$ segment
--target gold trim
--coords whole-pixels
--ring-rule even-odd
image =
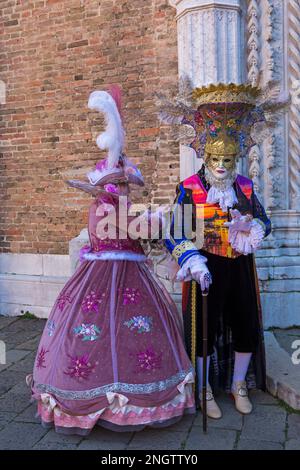
[[[198,106],[209,103],[245,103],[251,105],[255,105],[255,102],[260,92],[260,89],[249,84],[242,84],[238,85],[233,83],[228,84],[221,83],[217,84],[209,84],[211,85],[193,89],[192,96]]]
[[[206,142],[205,149],[206,154],[219,155],[233,155],[237,156],[240,150],[237,142],[236,142],[232,139],[228,138],[220,137],[216,139],[215,140],[211,139]]]
[[[172,256],[178,261],[181,255],[187,251],[196,249],[195,245],[190,241],[184,240],[179,244],[175,246],[172,252]]]
[[[196,281],[191,281],[191,290],[192,288],[191,297],[191,361],[195,371],[196,373],[196,323],[197,319],[196,312]],[[195,392],[195,382],[193,386]]]

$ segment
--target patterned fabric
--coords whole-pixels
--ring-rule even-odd
[[[178,262],[181,267],[189,257],[198,253],[198,250],[191,240],[186,239],[188,234],[191,237],[195,236],[195,231],[197,227],[202,227],[202,222],[204,222],[204,235],[203,244],[200,248],[210,253],[231,258],[234,258],[242,255],[231,247],[228,238],[228,228],[223,225],[226,221],[230,220],[230,214],[222,211],[218,204],[206,204],[207,193],[210,187],[204,176],[204,165],[198,173],[188,178],[180,184],[177,189],[177,193],[170,231],[170,237],[166,242],[166,247]],[[271,232],[271,224],[263,208],[253,190],[253,184],[251,180],[241,175],[238,175],[234,184],[234,188],[238,199],[238,204],[233,207],[237,209],[243,214],[249,213],[263,224],[265,231],[265,237]],[[192,207],[191,218],[186,212],[186,208]],[[197,220],[201,223],[198,226]],[[190,219],[190,225],[187,224]]]
[[[145,262],[109,259],[93,261],[83,261],[67,283],[50,313],[49,322],[42,336],[33,373],[32,394],[41,406],[47,400],[47,408],[55,406],[56,416],[65,414],[81,428],[87,417],[102,410],[108,424],[117,418],[111,410],[119,410],[113,402],[119,402],[120,407],[126,401],[130,407],[139,407],[139,412],[134,418],[134,425],[150,425],[157,420],[157,413],[152,419],[150,409],[161,410],[169,403],[175,403],[168,411],[166,419],[180,418],[185,412],[194,411],[193,397],[173,402],[178,395],[187,397],[192,381],[184,381],[188,375],[193,379],[191,363],[185,350],[177,308],[164,288],[157,281]],[[101,199],[95,199],[91,206],[89,222],[89,234],[92,248],[108,250],[115,249],[122,253],[127,240],[109,241],[103,245],[97,237],[96,229],[99,217],[95,215]],[[118,412],[118,425],[123,428],[132,423],[131,417]],[[50,327],[55,324],[55,333],[49,335]],[[140,245],[138,241],[134,241],[133,250]],[[60,425],[68,427],[69,418]],[[161,425],[165,419],[163,412],[160,418]],[[99,417],[89,424],[96,424]],[[145,414],[150,419],[145,423]]]
[[[220,389],[230,392],[234,368],[234,351],[231,328],[226,324],[224,315],[221,315],[219,319],[218,331],[214,351],[211,357],[209,375],[209,381],[215,393]],[[259,340],[257,350],[253,355],[251,360],[246,379],[248,388],[266,390],[266,369],[264,343],[264,335],[261,306],[255,265],[253,255],[241,257],[245,267],[243,268],[249,273],[250,283],[243,288],[252,290],[257,303],[257,312],[259,327]],[[187,350],[190,356],[192,343],[191,336],[192,327],[191,322],[191,309],[192,295],[191,282],[182,283],[184,288],[183,297],[183,312],[186,343]],[[196,308],[198,312],[202,310],[202,298],[200,289],[196,290]]]

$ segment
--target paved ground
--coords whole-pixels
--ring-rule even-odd
[[[115,433],[97,428],[86,438],[75,436],[61,436],[52,431],[44,430],[35,416],[35,406],[29,403],[30,394],[25,382],[25,376],[32,371],[32,367],[40,336],[45,324],[44,320],[20,318],[0,317],[0,340],[5,341],[7,350],[7,365],[0,365],[0,449],[67,449],[122,450],[127,449],[164,450],[169,451],[186,449],[187,450],[207,449],[214,450],[229,450],[233,449],[250,450],[267,450],[300,449],[300,413],[293,413],[268,394],[260,392],[252,392],[251,397],[254,404],[254,412],[249,416],[243,417],[234,409],[232,401],[225,395],[218,399],[224,415],[221,420],[215,421],[209,420],[209,430],[207,436],[203,435],[201,425],[201,414],[183,419],[180,423],[165,430],[146,430],[139,433]],[[287,344],[289,340],[281,340]]]

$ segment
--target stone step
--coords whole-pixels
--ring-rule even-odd
[[[293,362],[292,357],[292,353],[290,354],[284,349],[280,345],[273,332],[266,331],[264,335],[265,339],[267,375],[267,389],[272,395],[282,400],[292,408],[296,410],[300,410],[300,342],[297,346],[299,353],[296,355],[296,347],[294,350],[294,360],[298,355],[298,364]],[[295,336],[295,341],[297,341],[297,336]]]

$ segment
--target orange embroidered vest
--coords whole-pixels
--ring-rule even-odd
[[[231,246],[228,240],[228,228],[223,225],[228,219],[228,214],[222,211],[217,203],[215,204],[210,204],[206,203],[207,193],[198,174],[195,174],[183,181],[184,188],[191,190],[193,203],[196,207],[196,218],[204,218],[204,235],[203,250],[216,255],[232,258],[240,257],[240,253],[236,252]],[[236,181],[245,196],[250,200],[253,189],[252,181],[242,175],[238,175]]]

